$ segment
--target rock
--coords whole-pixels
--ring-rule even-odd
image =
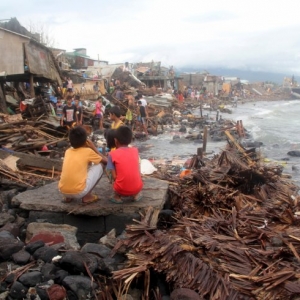
[[[1,212],[0,215],[0,227],[4,226],[7,223],[14,222],[15,219],[16,218],[7,212]]]
[[[68,249],[79,250],[80,246],[77,241],[76,235],[77,231],[76,227],[65,224],[40,223],[39,223],[32,222],[28,225],[27,230],[26,239],[26,243],[31,242],[38,240],[42,240],[46,243],[58,244],[64,242],[68,248]]]
[[[186,288],[178,288],[173,291],[170,296],[170,300],[199,300],[203,299],[194,291]]]
[[[181,139],[177,139],[170,141],[170,144],[186,144],[191,142],[189,140],[184,138],[179,138]]]
[[[41,271],[41,272],[45,281],[52,280],[56,279],[55,278],[55,275],[58,270],[61,270],[57,266],[52,263],[46,263],[42,266]]]
[[[0,293],[2,293],[6,291],[7,291],[8,287],[7,288],[7,283],[5,282],[1,282],[0,285]]]
[[[32,242],[28,244],[25,246],[25,250],[29,252],[31,254],[32,254],[38,249],[45,246],[45,243],[41,240],[37,240],[39,241]]]
[[[10,289],[9,296],[14,299],[21,299],[25,298],[28,290],[28,288],[23,285],[23,284],[18,281],[15,281],[11,287]]]
[[[130,288],[128,291],[127,295],[129,295],[133,298],[132,299],[136,300],[138,299],[142,299],[142,294],[143,294],[142,290],[136,288],[132,289]]]
[[[19,227],[23,226],[25,224],[26,220],[26,219],[18,215],[17,216],[14,223],[15,224]]]
[[[0,238],[5,238],[14,239],[15,237],[14,235],[9,232],[5,230],[1,231],[0,232]]]
[[[279,144],[273,144],[272,147],[273,148],[277,149],[281,147],[280,146]]]
[[[116,253],[113,257],[107,257],[102,260],[102,263],[99,264],[99,268],[105,272],[110,273],[114,271],[120,270],[124,266],[124,262],[126,259],[126,257],[124,255]]]
[[[181,129],[180,127],[179,132],[183,132],[183,133],[187,132],[187,128],[185,126],[181,126]]]
[[[39,248],[35,251],[33,255],[34,259],[40,259],[46,263],[52,261],[52,258],[58,255],[58,251],[50,247],[46,246]]]
[[[67,276],[63,281],[63,286],[72,291],[78,298],[79,299],[88,299],[88,295],[91,294],[93,290],[97,288],[97,284],[96,283],[91,281],[90,278],[83,276],[78,275],[75,275],[71,276]]]
[[[49,296],[48,295],[47,290],[43,288],[40,288],[38,285],[36,288],[37,293],[41,300],[50,300]]]
[[[79,252],[73,251],[69,251],[65,253],[65,254],[62,258],[59,263],[61,268],[62,268],[66,270],[70,273],[72,274],[87,273],[85,266],[86,265],[92,275],[97,269],[99,264],[97,256],[94,255],[89,253]]]
[[[10,208],[11,206],[11,201],[14,196],[18,194],[18,190],[17,189],[14,189],[10,190],[1,192],[0,197],[1,202],[7,204]]]
[[[48,288],[47,290],[48,296],[49,294],[49,299],[54,300],[62,300],[66,299],[67,294],[65,288],[62,286],[55,284]]]
[[[178,135],[174,135],[173,138],[173,140],[180,139],[180,136]]]
[[[12,257],[13,260],[16,264],[23,265],[27,264],[30,259],[31,256],[30,253],[22,249],[22,250],[18,252],[13,254]]]
[[[24,244],[24,243],[16,239],[8,238],[0,238],[0,261],[4,261],[9,259],[13,254],[19,251],[23,248]]]
[[[95,253],[99,255],[103,258],[107,257],[110,254],[111,250],[111,249],[104,245],[100,244],[91,243],[87,243],[82,247],[81,251],[87,253]]]
[[[291,159],[287,157],[283,157],[285,158],[281,158],[280,160],[285,161],[289,161]]]
[[[116,234],[116,230],[114,229],[112,229],[109,233],[101,238],[100,237],[99,243],[100,243],[108,247],[109,247],[113,248],[116,244],[118,240],[117,241]]]
[[[293,164],[292,169],[293,171],[298,172],[299,171],[299,167],[294,165]]]
[[[32,271],[24,274],[19,277],[18,280],[20,282],[24,285],[29,287],[33,287],[35,286],[42,281],[42,273],[38,271]]]
[[[19,231],[20,226],[16,223],[6,223],[0,230],[0,235],[2,231],[4,231],[8,232],[16,238],[17,237],[20,235],[20,229]],[[17,218],[18,220],[18,217]]]
[[[14,273],[10,273],[10,275],[9,273],[5,279],[5,282],[10,285],[11,284],[16,280],[16,277]]]
[[[288,155],[296,157],[300,157],[300,151],[296,150],[294,151],[290,151],[287,153]]]
[[[54,279],[55,283],[60,284],[62,284],[62,282],[64,279],[66,277],[70,275],[67,271],[61,269],[59,270],[55,273],[55,277]]]

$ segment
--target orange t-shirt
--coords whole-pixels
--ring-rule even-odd
[[[99,164],[103,158],[90,148],[86,147],[75,148],[69,148],[65,153],[61,176],[58,187],[61,192],[65,194],[77,194],[83,191],[86,185],[87,174],[89,165],[91,163]]]

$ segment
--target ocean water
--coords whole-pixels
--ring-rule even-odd
[[[268,163],[278,163],[284,167],[284,172],[292,175],[293,179],[300,185],[300,157],[292,157],[287,155],[287,151],[300,150],[300,100],[291,100],[289,101],[267,101],[247,102],[243,104],[238,103],[238,107],[231,108],[232,114],[223,113],[221,114],[224,119],[230,119],[235,121],[242,120],[244,126],[251,134],[254,140],[264,143],[258,150]],[[172,144],[173,135],[187,135],[178,132],[179,127],[169,128],[167,127],[164,134],[152,137],[145,142],[136,142],[140,150],[142,158],[152,159],[150,158],[170,160],[185,159],[197,153],[197,148],[203,145],[198,143],[189,142],[185,144]],[[220,152],[227,142],[208,142],[207,147],[207,152],[214,153]],[[214,120],[216,116],[216,112],[203,111],[208,114],[208,117]],[[195,132],[200,130],[196,128],[187,130]]]

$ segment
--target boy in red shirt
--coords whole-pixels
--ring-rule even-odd
[[[143,183],[141,178],[139,160],[139,156],[137,148],[132,147],[128,147],[132,139],[132,132],[130,128],[126,126],[121,126],[115,130],[115,144],[117,149],[109,153],[107,165],[107,169],[111,171],[114,182],[113,187],[114,191],[114,195],[110,201],[117,204],[123,204],[122,197],[133,197],[133,201],[137,201],[141,200],[141,191],[143,187]]]

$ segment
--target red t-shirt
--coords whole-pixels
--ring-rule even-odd
[[[143,183],[141,178],[139,162],[139,157],[138,150],[133,147],[122,147],[110,152],[111,160],[114,165],[116,173],[116,179],[114,183],[114,189],[118,194],[126,196],[130,196],[135,195],[141,191],[143,186]]]

